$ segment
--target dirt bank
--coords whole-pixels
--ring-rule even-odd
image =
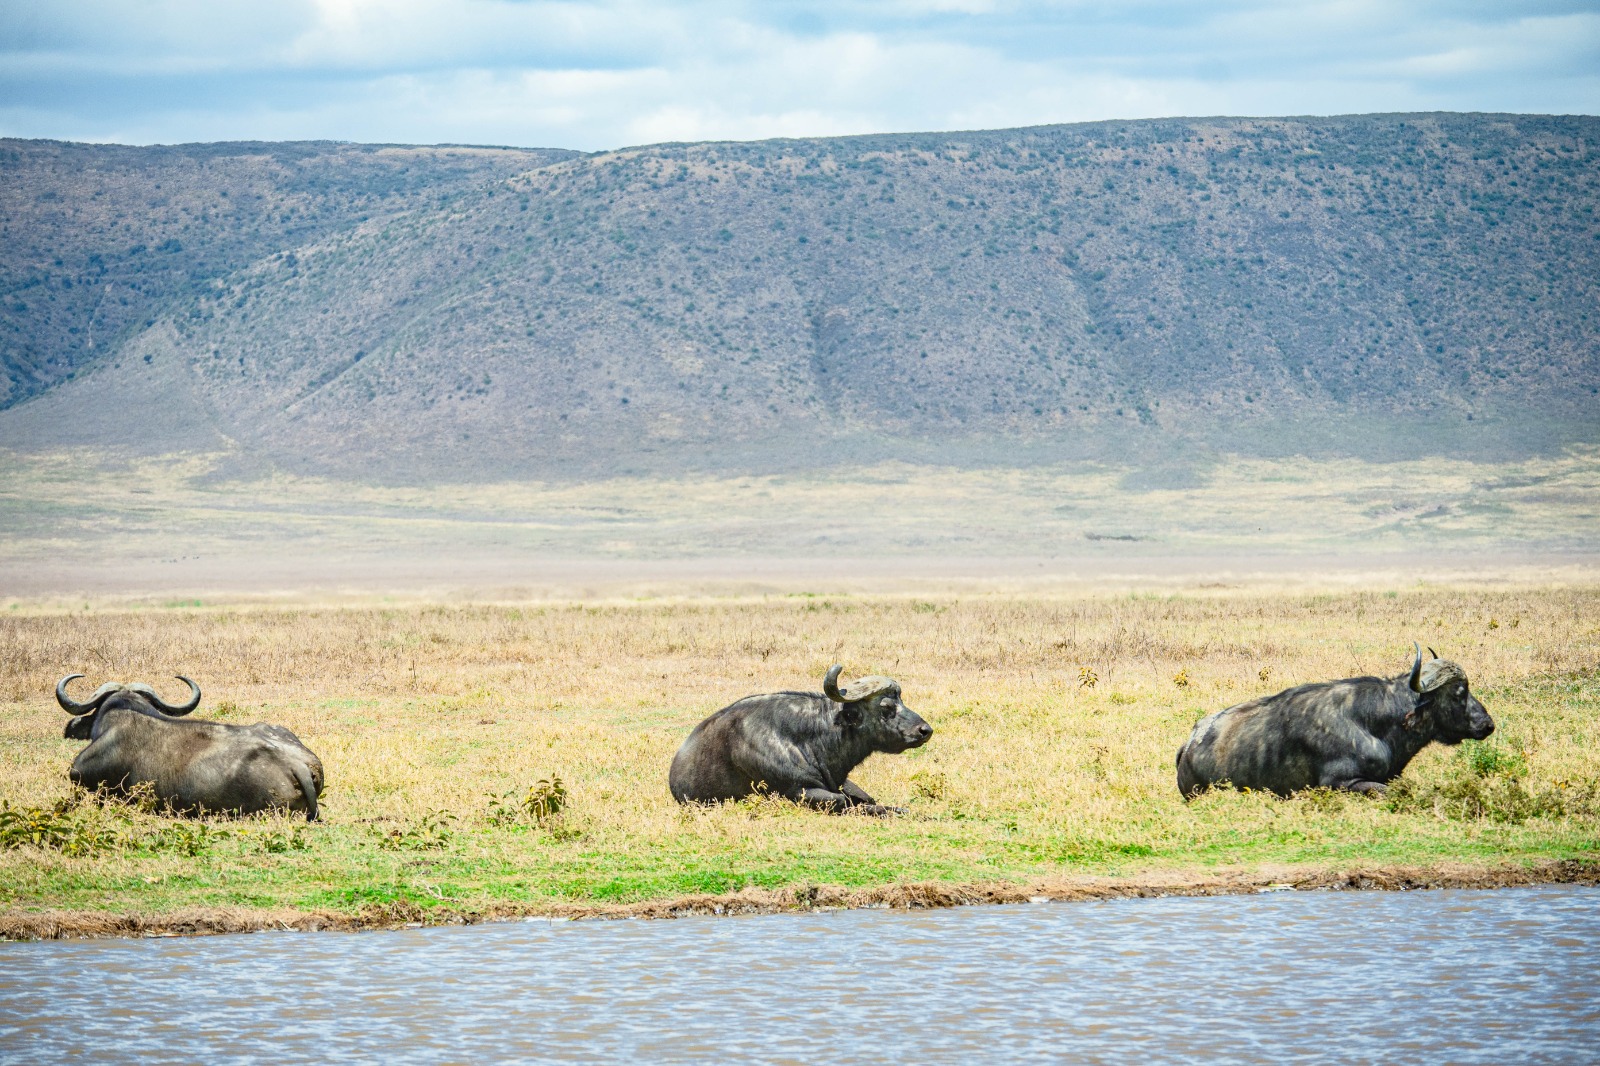
[[[968,905],[1248,894],[1266,891],[1314,891],[1458,889],[1489,889],[1551,884],[1600,885],[1600,860],[1562,860],[1523,866],[1492,866],[1446,863],[1425,866],[1271,867],[1246,870],[1166,871],[1123,877],[1058,877],[1027,883],[911,883],[856,890],[824,885],[778,890],[751,889],[732,894],[691,896],[629,904],[539,904],[468,911],[403,903],[367,907],[352,913],[279,909],[187,909],[158,914],[50,910],[0,913],[0,939],[28,940],[199,935],[264,931],[356,931],[425,926],[464,925],[538,917],[557,919],[676,918],[697,915],[746,915],[856,908],[925,909]]]

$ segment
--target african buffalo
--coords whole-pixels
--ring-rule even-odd
[[[1469,692],[1467,676],[1458,664],[1434,656],[1424,664],[1419,646],[1411,670],[1391,679],[1363,677],[1300,686],[1216,712],[1200,720],[1176,756],[1178,788],[1186,799],[1216,784],[1271,791],[1281,796],[1314,787],[1381,793],[1425,745],[1436,740],[1449,745],[1489,736],[1495,727],[1483,705]]]
[[[873,752],[897,753],[927,743],[933,729],[902,701],[899,683],[883,676],[860,677],[841,692],[837,683],[842,667],[835,664],[826,674],[823,693],[784,692],[746,697],[713,714],[695,727],[673,758],[669,775],[670,792],[680,803],[704,803],[743,798],[761,789],[830,812],[850,811],[879,815],[897,812],[876,802],[847,776]]]
[[[191,679],[179,676],[191,689],[191,698],[183,705],[166,704],[147,684],[106,683],[85,702],[75,702],[66,693],[67,684],[85,675],[72,674],[59,681],[55,693],[60,706],[74,716],[63,729],[65,738],[91,741],[74,759],[68,775],[75,785],[125,794],[136,785],[148,783],[163,806],[179,812],[248,814],[274,808],[305,811],[308,821],[316,819],[324,775],[320,760],[286,727],[264,724],[245,726],[183,719],[199,705],[200,689]]]

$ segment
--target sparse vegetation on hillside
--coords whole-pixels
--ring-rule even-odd
[[[441,204],[485,183],[577,153],[557,151],[357,145],[328,142],[198,144],[142,148],[0,139],[0,407],[12,405],[73,377],[105,355],[114,356],[129,339],[205,290],[210,283],[265,257],[283,253],[376,218]]]
[[[125,332],[102,368],[120,394],[141,391],[205,410],[223,435],[300,469],[379,461],[389,474],[528,471],[669,452],[682,461],[728,465],[775,442],[815,453],[833,439],[1116,439],[1200,431],[1221,448],[1249,441],[1252,425],[1369,416],[1392,420],[1346,432],[1354,440],[1411,433],[1414,453],[1440,449],[1415,430],[1431,420],[1499,419],[1525,435],[1563,421],[1592,436],[1600,397],[1600,172],[1591,156],[1600,118],[1490,115],[1388,115],[1321,119],[1155,120],[989,132],[656,146],[526,165],[509,177],[492,162],[446,197],[421,189],[361,224],[286,229],[171,301],[151,329]],[[61,418],[28,431],[65,439],[84,430]]]

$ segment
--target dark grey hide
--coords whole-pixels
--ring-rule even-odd
[[[191,699],[184,705],[168,705],[148,685],[107,683],[82,704],[65,694],[68,683],[84,675],[74,674],[62,679],[55,690],[59,704],[74,716],[65,726],[64,737],[90,741],[72,763],[68,778],[86,789],[125,794],[138,784],[150,783],[159,802],[173,811],[248,814],[270,809],[304,811],[308,821],[316,819],[324,778],[321,762],[288,728],[265,724],[242,726],[184,719],[199,704],[200,690],[191,679],[179,676],[191,689]]]
[[[1186,799],[1216,784],[1276,792],[1279,796],[1314,787],[1381,793],[1424,746],[1434,741],[1452,745],[1489,736],[1495,727],[1484,706],[1470,693],[1466,673],[1455,663],[1435,657],[1424,664],[1419,647],[1411,670],[1391,679],[1361,677],[1296,687],[1203,717],[1176,756],[1179,791]]]
[[[762,790],[827,811],[884,815],[898,811],[879,804],[847,776],[873,752],[897,753],[925,744],[934,731],[925,721],[902,702],[899,684],[885,677],[861,677],[841,692],[836,684],[841,667],[831,667],[824,681],[824,694],[784,692],[746,697],[712,715],[695,728],[675,755],[669,773],[670,792],[680,803],[708,803],[742,798]]]

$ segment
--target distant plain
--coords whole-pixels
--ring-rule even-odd
[[[1496,463],[1434,457],[1386,464],[1349,459],[1221,459],[1163,466],[1081,462],[1006,468],[965,468],[905,463],[756,476],[703,475],[397,486],[288,475],[232,476],[225,452],[126,459],[104,452],[0,453],[0,600],[40,604],[89,595],[130,603],[201,599],[411,596],[511,600],[580,596],[821,591],[995,590],[1158,582],[1269,579],[1279,584],[1387,572],[1417,577],[1551,574],[1593,564],[1600,547],[1600,449],[1576,445],[1555,453]]]

